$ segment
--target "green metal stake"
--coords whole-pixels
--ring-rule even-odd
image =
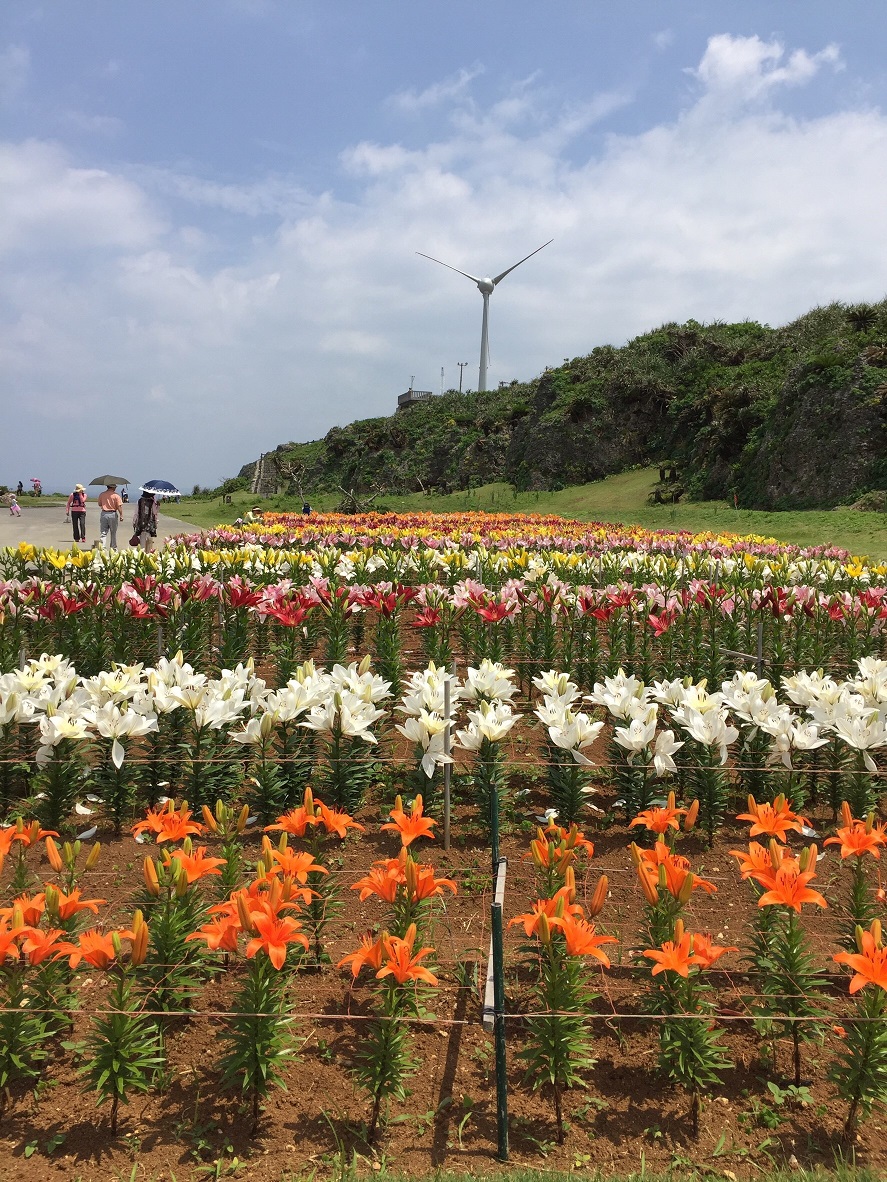
[[[493,903],[491,907],[491,921],[493,952],[494,996],[494,1028],[498,1146],[497,1157],[500,1161],[509,1161],[507,1064],[506,1055],[504,981],[503,924],[501,903]]]

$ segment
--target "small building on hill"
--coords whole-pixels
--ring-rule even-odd
[[[422,390],[416,390],[411,387],[408,391],[398,396],[398,400],[397,411],[405,410],[418,403],[437,397],[432,391]]]

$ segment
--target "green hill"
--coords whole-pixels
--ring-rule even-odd
[[[518,491],[555,490],[587,483],[636,466],[671,461],[677,465],[687,498],[702,500],[727,499],[749,509],[825,508],[850,503],[867,491],[887,489],[887,300],[869,305],[829,304],[777,329],[754,322],[667,324],[620,347],[602,346],[532,380],[479,394],[450,392],[387,417],[364,420],[333,428],[321,441],[283,444],[263,459],[263,491],[301,487],[309,497],[342,487],[395,495],[421,491],[444,495],[501,480]],[[240,470],[240,486],[255,477],[255,462]]]

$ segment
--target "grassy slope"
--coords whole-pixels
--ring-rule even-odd
[[[887,559],[887,514],[856,512],[849,509],[777,512],[735,510],[724,502],[700,502],[669,506],[648,506],[645,499],[657,476],[655,469],[634,470],[601,481],[551,492],[513,494],[507,484],[494,484],[446,496],[426,496],[419,494],[384,497],[385,506],[394,511],[450,511],[471,509],[516,512],[554,513],[580,519],[639,524],[648,528],[726,531],[761,534],[802,545],[839,545],[857,554]],[[184,498],[174,515],[201,528],[231,521],[248,509],[255,499],[249,493],[237,493],[229,506],[219,498],[208,500]],[[299,509],[296,498],[272,497],[261,502],[264,509]],[[339,494],[329,494],[312,499],[312,507],[319,512],[334,509]]]

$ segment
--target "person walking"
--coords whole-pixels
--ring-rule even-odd
[[[17,495],[13,492],[10,496],[10,504],[9,506],[10,514],[17,517],[21,516],[21,508],[18,503]]]
[[[116,491],[116,484],[108,484],[105,490],[96,500],[101,511],[100,516],[101,544],[102,548],[118,549],[117,542],[117,529],[120,522],[123,518],[123,503]],[[110,545],[106,548],[106,539],[110,534]]]
[[[153,548],[152,541],[157,536],[157,518],[158,512],[154,494],[147,492],[143,492],[136,504],[136,510],[133,518],[134,540],[137,535],[140,544],[145,551],[149,551]]]
[[[66,519],[71,521],[73,528],[73,539],[75,543],[85,541],[86,502],[87,498],[85,489],[82,484],[76,484],[66,503]]]

